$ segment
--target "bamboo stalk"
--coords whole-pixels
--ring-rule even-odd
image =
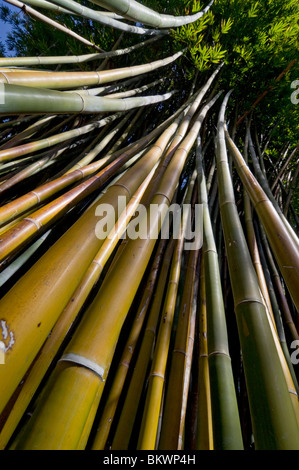
[[[208,352],[207,318],[206,303],[205,275],[204,270],[204,256],[201,257],[200,278],[199,303],[198,308],[198,325],[199,347],[198,376],[198,404],[197,421],[196,444],[196,448],[199,450],[213,450],[213,424],[212,415],[211,392],[209,373]]]
[[[215,450],[243,449],[243,443],[236,394],[229,350],[225,313],[218,261],[218,255],[214,239],[208,205],[207,192],[204,172],[202,165],[202,158],[200,144],[200,140],[198,140],[197,164],[200,186],[199,200],[203,205],[204,260],[205,276],[206,310],[207,322],[207,345],[210,385],[213,426],[213,446]]]
[[[43,72],[39,71],[19,72],[14,71],[6,72],[5,75],[0,73],[0,82],[6,84],[24,86],[30,87],[68,89],[83,86],[103,84],[122,79],[147,73],[170,64],[183,55],[184,51],[180,51],[170,56],[150,63],[115,69],[96,72],[97,71],[77,72]],[[4,102],[2,112],[7,113],[9,109]],[[8,90],[5,88],[6,99],[9,99]],[[70,93],[63,96],[66,96],[66,101]],[[54,93],[52,96],[61,96]],[[34,90],[38,97],[37,90]],[[13,90],[17,93],[17,88]],[[75,98],[71,95],[73,99]]]
[[[234,299],[237,322],[242,352],[255,443],[256,449],[299,449],[299,430],[294,410],[271,330],[266,311],[260,295],[256,274],[252,264],[250,256],[236,208],[232,184],[228,166],[225,142],[224,117],[226,103],[230,94],[225,97],[219,116],[217,144],[217,159],[220,207],[223,228]],[[247,266],[244,270],[239,266]]]
[[[50,336],[48,337],[24,382],[18,396],[10,413],[0,434],[0,447],[4,448],[9,440],[17,425],[35,393],[42,379],[66,337],[72,332],[71,327],[74,323],[88,296],[92,288],[98,280],[117,243],[122,236],[127,224],[134,213],[138,205],[145,190],[153,176],[155,168],[154,167],[131,198],[125,210],[122,214],[97,253],[81,281],[52,330]]]
[[[186,277],[179,311],[178,322],[171,360],[171,364],[167,386],[162,419],[162,424],[159,442],[159,449],[165,450],[178,449],[179,445],[179,441],[180,429],[182,425],[182,413],[184,398],[187,398],[188,390],[185,390],[185,381],[184,379],[186,371],[189,341],[189,333],[191,328],[192,316],[192,302],[194,294],[194,286],[197,258],[198,260],[199,250],[192,250],[189,255]]]
[[[256,212],[261,220],[281,271],[297,309],[299,309],[299,294],[298,290],[299,274],[299,265],[298,248],[289,233],[289,232],[265,193],[258,183],[246,164],[241,154],[231,139],[226,130],[225,135],[236,165],[238,173],[247,190]]]
[[[177,292],[181,268],[182,258],[189,213],[185,212],[182,217],[180,232],[174,251],[169,277],[163,309],[161,313],[161,320],[153,357],[148,387],[137,448],[141,450],[155,450],[157,435],[160,409],[162,405],[162,397],[165,379],[166,366],[169,353],[169,349],[170,339],[177,296]],[[195,182],[195,176],[194,175],[191,182],[190,182],[186,196],[186,201],[189,206]],[[178,435],[175,444],[171,448],[177,448],[178,442]],[[163,440],[162,442],[162,450],[163,448]]]
[[[93,97],[77,92],[67,93],[28,86],[4,84],[5,104],[1,106],[4,114],[14,114],[18,113],[25,114],[37,114],[41,113],[50,114],[89,113],[124,111],[138,107],[155,104],[169,99],[176,91],[171,92],[160,95],[137,97],[122,99],[111,99],[100,97]]]
[[[34,358],[69,299],[82,278],[103,240],[99,240],[95,232],[95,228],[98,221],[95,211],[94,203],[79,219],[46,253],[1,300],[0,305],[2,311],[8,313],[3,319],[9,326],[18,340],[7,353],[5,368],[0,369],[1,381],[1,404],[3,408]],[[162,151],[157,145],[148,157],[136,163],[133,168],[128,171],[121,182],[125,186],[115,185],[103,195],[101,202],[117,205],[119,196],[129,197],[136,189],[160,156]],[[167,141],[174,130],[172,127],[162,138]],[[5,306],[6,302],[10,305],[9,309]],[[27,359],[25,363],[23,359],[25,355]],[[49,287],[44,291],[45,285]],[[55,294],[53,303],[53,291]]]
[[[194,15],[184,16],[177,16],[177,17],[170,15],[160,14],[149,8],[134,0],[92,0],[92,2],[129,19],[160,28],[174,28],[194,22],[200,18],[207,12],[214,2],[214,0],[210,1],[204,9]]]
[[[74,14],[74,13],[86,18],[99,22],[104,25],[130,33],[142,35],[150,35],[163,34],[163,31],[144,28],[127,24],[110,16],[104,15],[100,12],[84,6],[74,1],[70,0],[52,0],[53,3],[69,10]]]
[[[104,449],[114,417],[121,395],[124,385],[137,344],[146,316],[157,280],[165,249],[167,242],[166,238],[159,243],[157,252],[145,288],[140,304],[137,310],[132,328],[130,332],[121,357],[119,363],[109,394],[105,407],[102,413],[92,445],[92,450],[99,450]]]

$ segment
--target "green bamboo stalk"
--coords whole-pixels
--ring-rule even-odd
[[[243,445],[242,436],[235,388],[228,343],[226,320],[218,261],[218,255],[214,239],[211,221],[208,206],[207,192],[204,171],[203,171],[200,139],[198,139],[197,156],[197,167],[199,182],[199,201],[203,206],[203,222],[204,244],[203,250],[204,256],[205,282],[206,297],[208,346],[208,358],[211,395],[213,430],[213,445],[215,450],[243,450]]]
[[[170,64],[183,55],[184,51],[180,51],[166,58],[149,63],[140,65],[96,72],[96,71],[88,72],[57,72],[25,71],[6,71],[4,76],[0,71],[0,82],[13,85],[23,85],[30,87],[68,89],[83,86],[96,85],[139,75],[147,73]],[[9,108],[7,109],[4,103],[0,108],[9,115]],[[9,89],[2,90],[7,100],[7,94]],[[68,103],[67,94],[65,98]],[[34,92],[38,93],[36,89]],[[54,100],[55,92],[53,95]],[[57,97],[62,95],[56,95]]]
[[[52,0],[52,4],[53,3],[81,16],[98,22],[104,25],[130,33],[142,35],[149,35],[164,34],[164,32],[159,30],[147,29],[145,28],[127,24],[110,16],[104,15],[100,12],[84,6],[72,0]]]
[[[299,309],[299,293],[298,289],[299,277],[299,266],[298,247],[299,242],[296,244],[285,225],[265,193],[255,178],[246,164],[241,154],[225,130],[225,135],[230,149],[235,162],[238,173],[243,183],[247,190],[256,212],[258,216],[261,220],[283,277],[289,290],[297,309]]]
[[[155,104],[167,100],[173,96],[176,91],[171,92],[160,95],[137,97],[122,99],[111,99],[99,97],[91,97],[79,92],[68,93],[25,86],[4,84],[5,104],[0,106],[3,114],[15,114],[17,113],[24,114],[28,113],[33,114],[38,114],[42,113],[49,114],[55,113],[56,114],[83,113],[87,114],[94,113],[124,111],[138,107]],[[34,96],[34,101],[31,97]]]
[[[122,120],[118,122],[116,126],[106,134],[96,146],[87,152],[87,154],[68,170],[68,173],[86,166],[94,160],[104,149],[115,136],[124,126],[133,114],[134,110],[126,113]],[[109,162],[109,155],[108,153],[103,162],[104,164],[104,161]]]
[[[219,115],[217,139],[217,160],[220,208],[230,275],[234,299],[235,309],[241,346],[256,449],[299,449],[299,433],[297,420],[273,337],[265,308],[260,293],[257,279],[236,207],[232,183],[228,165],[225,141],[225,109],[229,94],[224,99]]]
[[[160,28],[174,28],[194,22],[200,18],[207,12],[214,2],[214,0],[210,1],[208,5],[201,11],[193,15],[187,16],[177,16],[177,17],[170,15],[160,14],[134,0],[92,0],[92,2],[129,19]]]
[[[33,142],[32,142],[0,151],[0,162],[11,161],[19,158],[30,153],[33,153],[69,140],[89,133],[98,128],[100,128],[110,123],[116,119],[121,116],[121,113],[117,113],[104,118],[105,119],[96,120],[87,125],[64,132]]]

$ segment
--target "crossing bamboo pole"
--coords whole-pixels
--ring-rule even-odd
[[[30,209],[36,206],[41,202],[45,202],[48,198],[69,185],[95,173],[103,166],[102,161],[98,161],[71,173],[58,178],[37,188],[33,191],[0,208],[0,226],[4,224]],[[118,151],[113,155],[113,161],[111,164],[111,168],[119,168],[135,154],[145,147],[154,139],[176,118],[177,118],[184,109],[187,104],[183,104],[174,114],[146,136],[131,144],[125,148]],[[93,127],[86,129],[92,129]]]
[[[233,292],[237,322],[242,352],[254,436],[256,449],[299,449],[299,428],[281,364],[273,337],[270,324],[260,293],[256,274],[252,263],[235,204],[232,182],[228,166],[224,127],[225,123],[224,113],[229,94],[224,99],[219,115],[217,143],[217,157],[220,209],[231,282]]]

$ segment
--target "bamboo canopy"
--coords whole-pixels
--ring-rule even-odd
[[[232,90],[223,89],[222,75],[229,65],[212,55],[211,71],[200,67],[191,79],[179,71],[185,62],[191,63],[187,47],[174,44],[180,27],[186,43],[190,32],[201,43],[196,27],[208,32],[212,26],[214,3],[188,5],[183,16],[166,10],[159,12],[135,0],[90,0],[82,4],[72,0],[4,0],[29,15],[46,28],[54,28],[69,41],[67,53],[56,49],[0,58],[0,450],[85,450],[181,452],[209,450],[299,450],[299,377],[298,373],[299,331],[299,255],[298,218],[296,214],[297,143],[284,139],[277,157],[271,146],[271,133],[261,136],[255,121],[255,107],[241,119]],[[69,25],[82,23],[98,36],[76,34]],[[223,36],[228,23],[225,19],[220,27]]]

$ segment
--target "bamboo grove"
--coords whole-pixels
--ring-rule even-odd
[[[182,73],[185,62],[194,70],[188,45],[178,42],[178,31],[187,36],[195,25],[204,25],[218,3],[180,2],[180,14],[155,2],[138,3],[134,0],[94,0],[83,2],[72,0],[6,0],[9,4],[78,46],[78,52],[61,55],[60,51],[0,58],[0,388],[0,449],[8,450],[299,450],[299,277],[298,200],[296,194],[298,175],[298,145],[292,136],[283,142],[277,155],[272,147],[274,127],[259,130],[255,114],[259,101],[271,99],[271,88],[249,108],[233,96],[237,93],[221,78],[229,70],[218,47],[210,67],[192,74]],[[58,19],[60,14],[108,34],[118,31],[110,50]],[[286,63],[275,84],[285,80],[296,60]],[[232,25],[222,22],[224,36]]]

